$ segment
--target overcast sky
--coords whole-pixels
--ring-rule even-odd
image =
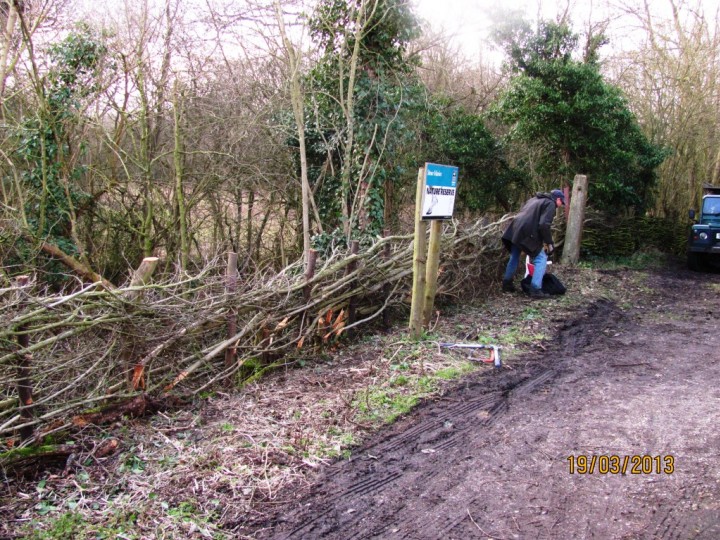
[[[569,7],[574,31],[581,32],[586,26],[587,21],[591,19],[595,22],[610,16],[614,21],[609,36],[616,45],[619,40],[632,39],[634,24],[629,18],[617,18],[622,11],[618,6],[625,5],[638,4],[640,0],[413,0],[421,17],[429,21],[432,26],[452,32],[455,39],[469,55],[477,54],[482,50],[487,50],[487,44],[481,43],[487,39],[490,22],[489,13],[494,9],[519,9],[526,13],[528,19],[534,20],[540,15],[544,18],[555,19],[556,15]],[[714,19],[718,11],[720,0],[675,0],[676,5],[700,5],[708,19]],[[668,14],[670,6],[670,0],[648,0],[653,15]]]
[[[568,0],[414,0],[419,15],[437,29],[441,28],[453,35],[452,39],[458,43],[468,55],[478,55],[482,50],[482,56],[487,58],[489,47],[487,41],[491,22],[490,13],[494,10],[521,10],[531,21],[540,17],[554,19],[559,10],[567,6]],[[603,5],[606,7],[608,0],[570,0],[572,19],[586,19],[594,9],[596,16]]]
[[[490,60],[494,55],[491,45],[487,42],[491,23],[490,12],[500,9],[507,10],[517,9],[525,13],[528,19],[535,20],[540,16],[544,18],[555,19],[558,13],[568,9],[576,32],[581,33],[587,26],[589,20],[596,22],[609,17],[615,20],[608,34],[611,40],[611,46],[621,48],[633,38],[643,37],[634,30],[633,22],[627,19],[616,19],[622,11],[618,6],[636,4],[642,4],[643,0],[411,0],[416,7],[417,14],[437,30],[443,29],[448,35],[452,35],[452,40],[461,46],[469,59],[481,57],[485,60]],[[77,0],[81,5],[90,6],[94,12],[111,11],[126,2],[132,3],[137,0]],[[720,4],[720,0],[672,0],[678,5],[696,5],[701,4],[708,19],[714,19]],[[647,0],[654,15],[668,12],[671,0]],[[204,0],[185,0],[186,3],[197,2],[204,7]],[[153,0],[160,3],[164,0]]]

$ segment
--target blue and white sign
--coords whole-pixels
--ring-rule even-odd
[[[452,218],[459,171],[458,167],[429,163],[425,163],[425,186],[423,190],[422,207],[422,220],[437,219],[448,219]]]

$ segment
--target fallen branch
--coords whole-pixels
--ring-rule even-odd
[[[41,250],[47,254],[55,258],[70,269],[80,277],[92,283],[101,283],[105,288],[110,289],[116,288],[113,284],[73,257],[65,253],[58,247],[43,240],[40,244]],[[31,236],[27,238],[33,240]]]

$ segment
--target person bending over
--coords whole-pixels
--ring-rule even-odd
[[[534,269],[529,293],[530,298],[546,298],[550,296],[542,291],[542,280],[546,270],[548,256],[554,249],[551,227],[558,207],[565,206],[565,194],[559,189],[555,189],[548,193],[539,193],[524,204],[502,236],[502,242],[510,254],[502,282],[502,290],[506,292],[516,292],[513,281],[520,259],[521,252],[527,253],[532,259]]]

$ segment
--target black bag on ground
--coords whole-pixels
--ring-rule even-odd
[[[566,288],[564,285],[554,274],[547,273],[543,276],[542,287],[542,291],[551,295],[562,295],[566,293]],[[529,293],[531,285],[532,276],[529,275],[521,280],[521,287],[524,293]]]

